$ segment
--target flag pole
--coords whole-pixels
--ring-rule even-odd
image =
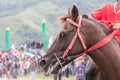
[[[117,1],[117,0],[113,0],[115,4]]]
[[[46,33],[46,20],[44,18],[42,21],[42,34],[43,46],[45,51],[45,53],[48,47],[48,45]]]
[[[10,27],[6,28],[5,33],[5,46],[7,50],[10,49],[10,28],[8,28]]]

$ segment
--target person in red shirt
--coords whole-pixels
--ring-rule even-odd
[[[117,3],[111,4],[107,4],[91,12],[91,16],[95,19],[101,22],[109,29],[115,28],[113,29],[119,29],[120,27],[120,0],[117,0]],[[115,37],[120,45],[120,31],[118,31],[115,35]]]

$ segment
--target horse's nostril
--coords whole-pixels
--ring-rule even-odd
[[[46,60],[41,60],[40,63],[40,65],[44,66],[46,64]]]

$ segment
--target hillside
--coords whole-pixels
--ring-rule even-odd
[[[59,24],[58,26],[57,21],[58,17],[66,14],[68,10],[68,8],[71,8],[73,4],[76,4],[78,7],[81,15],[85,13],[89,15],[90,12],[100,6],[106,3],[111,3],[114,1],[112,0],[105,0],[107,1],[101,0],[65,0],[0,0],[0,36],[0,47],[1,49],[5,49],[5,29],[8,27],[10,27],[10,42],[11,44],[15,44],[16,47],[21,47],[19,46],[27,40],[42,40],[41,33],[41,22],[43,18],[46,18],[46,24],[47,38],[50,38],[50,36],[56,36],[58,33],[60,29]]]

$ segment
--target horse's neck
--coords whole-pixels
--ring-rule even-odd
[[[120,72],[119,67],[120,69],[120,53],[119,55],[120,50],[118,46],[113,43],[114,42],[113,40],[109,42],[100,48],[93,51],[89,54],[94,61],[97,65],[99,68],[99,69],[103,70],[101,71],[105,73],[102,74],[105,75],[106,79],[104,80],[120,80],[120,75],[119,77]],[[81,31],[82,29],[84,33],[83,32],[83,36],[82,36],[88,48],[96,43],[103,38],[107,36],[106,35],[101,28],[97,27],[100,26],[91,21],[89,21],[85,19],[84,20],[83,18],[84,22],[89,23],[84,26],[86,27],[81,27]],[[91,39],[90,37],[91,35]],[[81,33],[82,35],[82,32]]]
[[[120,52],[119,48],[114,45],[110,42],[110,43],[105,45],[105,46],[101,48],[96,50],[89,54],[94,61],[97,65],[104,73],[105,76],[107,76],[108,80],[120,80],[120,75],[119,77],[120,72],[119,67],[120,69],[120,56],[119,52]]]

